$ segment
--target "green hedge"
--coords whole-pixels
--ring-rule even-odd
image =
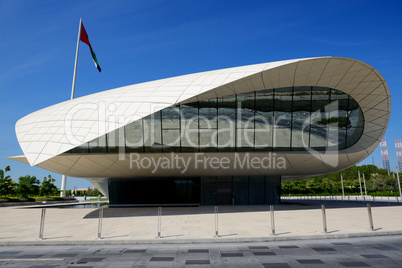
[[[71,197],[65,197],[53,196],[51,197],[42,197],[26,198],[8,197],[6,197],[0,198],[0,203],[10,202],[34,202],[53,201],[72,201],[76,200],[75,198]]]

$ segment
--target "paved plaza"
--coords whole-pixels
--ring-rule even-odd
[[[43,240],[38,239],[40,226],[41,208],[15,207],[0,207],[1,216],[0,225],[0,245],[43,245],[112,244],[179,243],[247,242],[253,242],[307,239],[354,237],[402,234],[402,207],[397,203],[378,203],[372,204],[373,225],[374,231],[370,228],[367,206],[362,202],[354,203],[326,202],[326,211],[327,233],[323,232],[322,210],[320,204],[325,202],[308,200],[309,204],[295,204],[291,203],[275,206],[275,235],[271,235],[271,221],[269,206],[220,206],[218,217],[218,236],[216,236],[216,219],[213,206],[191,207],[163,207],[160,228],[160,238],[158,238],[158,209],[154,207],[130,208],[104,208],[101,235],[102,239],[98,239],[99,209],[95,208],[47,208],[44,227]]]
[[[160,238],[158,238],[158,211],[157,207],[104,208],[101,236],[98,240],[99,208],[61,208],[47,207],[46,212],[43,239],[39,239],[40,220],[42,208],[34,207],[0,207],[0,266],[15,267],[199,267],[402,267],[402,206],[397,202],[381,202],[371,203],[374,228],[373,232],[369,226],[367,204],[363,202],[345,202],[307,199],[286,201],[281,205],[275,206],[275,235],[271,235],[271,220],[269,206],[220,206],[216,231],[216,217],[213,206],[193,207],[163,207],[160,225]],[[321,204],[326,206],[327,233],[323,233],[323,226]]]
[[[282,241],[244,243],[177,244],[119,245],[80,246],[6,246],[0,247],[0,266],[25,268],[76,267],[208,267],[382,267],[402,267],[402,236],[388,236],[384,237],[371,237],[338,239],[316,240]]]

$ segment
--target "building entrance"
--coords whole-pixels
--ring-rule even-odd
[[[233,205],[233,184],[232,177],[218,177],[216,181],[216,201],[217,205]]]
[[[111,205],[153,205],[157,206],[164,205],[200,205],[200,178],[137,178],[135,179],[111,179],[109,182],[109,197]]]
[[[164,177],[150,178],[114,179],[109,179],[109,195],[110,205],[115,206],[144,205],[148,206],[173,205],[206,205],[210,206],[219,205],[265,205],[278,204],[280,196],[280,176],[205,176],[201,177],[180,177],[168,178]]]

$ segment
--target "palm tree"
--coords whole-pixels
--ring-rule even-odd
[[[0,196],[10,196],[15,194],[15,188],[16,184],[8,174],[6,177],[6,172],[11,170],[9,165],[7,167],[3,169],[5,170],[0,169]]]

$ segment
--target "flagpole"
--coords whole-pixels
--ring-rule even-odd
[[[71,99],[74,99],[75,87],[76,78],[77,66],[79,49],[80,39],[81,34],[82,18],[80,18],[78,35],[77,42],[75,60],[74,69],[72,86],[71,95]],[[60,195],[61,197],[65,197],[66,189],[67,177],[66,175],[62,175],[61,191]]]
[[[71,97],[71,99],[74,99],[75,88],[76,76],[77,68],[78,56],[79,50],[80,38],[81,32],[82,18],[80,18],[79,27],[77,42],[76,50],[75,61],[74,70],[72,86]]]

